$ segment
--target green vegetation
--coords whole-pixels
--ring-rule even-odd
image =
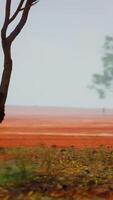
[[[7,200],[65,200],[81,200],[92,199],[97,200],[113,198],[113,150],[102,147],[98,149],[84,148],[86,149],[77,149],[73,147],[67,148],[57,148],[54,146],[50,148],[42,145],[42,146],[35,148],[22,148],[0,149],[0,199]]]
[[[97,73],[93,74],[92,85],[90,87],[91,89],[95,89],[99,95],[100,98],[105,98],[108,93],[111,92],[112,94],[113,90],[113,37],[109,36],[107,36],[106,35],[104,44],[103,46],[104,54],[102,58],[102,71],[99,73]]]

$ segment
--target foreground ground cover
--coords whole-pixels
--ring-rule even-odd
[[[20,148],[1,148],[0,151],[0,200],[55,200],[53,199],[60,200],[92,200],[108,200],[113,199],[113,149],[101,147],[97,149],[90,148],[78,149],[73,147],[63,148],[58,148],[54,146],[50,147],[45,146],[41,145],[40,147]]]

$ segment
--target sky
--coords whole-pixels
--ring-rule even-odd
[[[102,48],[104,41],[106,35],[113,35],[113,0],[41,0],[36,6],[32,7],[27,23],[18,37],[13,44],[12,48],[13,70],[10,85],[7,101],[7,105],[26,105],[72,107],[92,108],[101,107],[113,107],[113,95],[109,95],[105,100],[100,100],[96,92],[88,88],[88,85],[91,84],[92,74],[95,73],[100,72],[102,68],[101,58],[103,54],[103,48]],[[2,27],[4,14],[4,3],[1,3],[0,12],[0,27]],[[1,45],[0,48],[0,53],[1,57],[0,62],[0,75],[2,74],[3,66],[3,55]],[[14,9],[12,5],[12,11]]]

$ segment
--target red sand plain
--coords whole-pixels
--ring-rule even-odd
[[[0,126],[0,147],[29,146],[36,146],[42,144],[49,145],[47,146],[55,145],[59,147],[61,146],[66,147],[66,146],[85,147],[85,146],[90,147],[97,147],[101,145],[104,145],[108,147],[113,147],[113,110],[107,109],[105,113],[100,109],[81,109],[65,108],[39,107],[24,107],[8,106],[6,110],[7,115],[4,121]]]

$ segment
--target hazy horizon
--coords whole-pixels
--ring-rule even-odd
[[[69,106],[71,107],[67,106],[69,107],[65,106],[47,106],[33,105],[18,105],[15,104],[11,105],[6,105],[6,109],[9,109],[7,110],[12,109],[17,109],[21,108],[25,109],[23,108],[28,109],[33,109],[31,108],[36,109],[34,108],[38,109],[42,110],[40,109],[45,110],[43,109],[47,110],[45,109],[50,110],[48,109],[52,110],[50,109],[55,110],[61,110],[59,109],[64,110],[72,110],[72,111],[76,110],[80,111],[78,110],[96,110],[94,111],[98,110],[96,111],[101,110],[103,113],[103,110],[108,111],[106,110],[111,110],[112,112],[113,108],[109,107],[80,107],[82,106],[78,107],[73,107]]]

